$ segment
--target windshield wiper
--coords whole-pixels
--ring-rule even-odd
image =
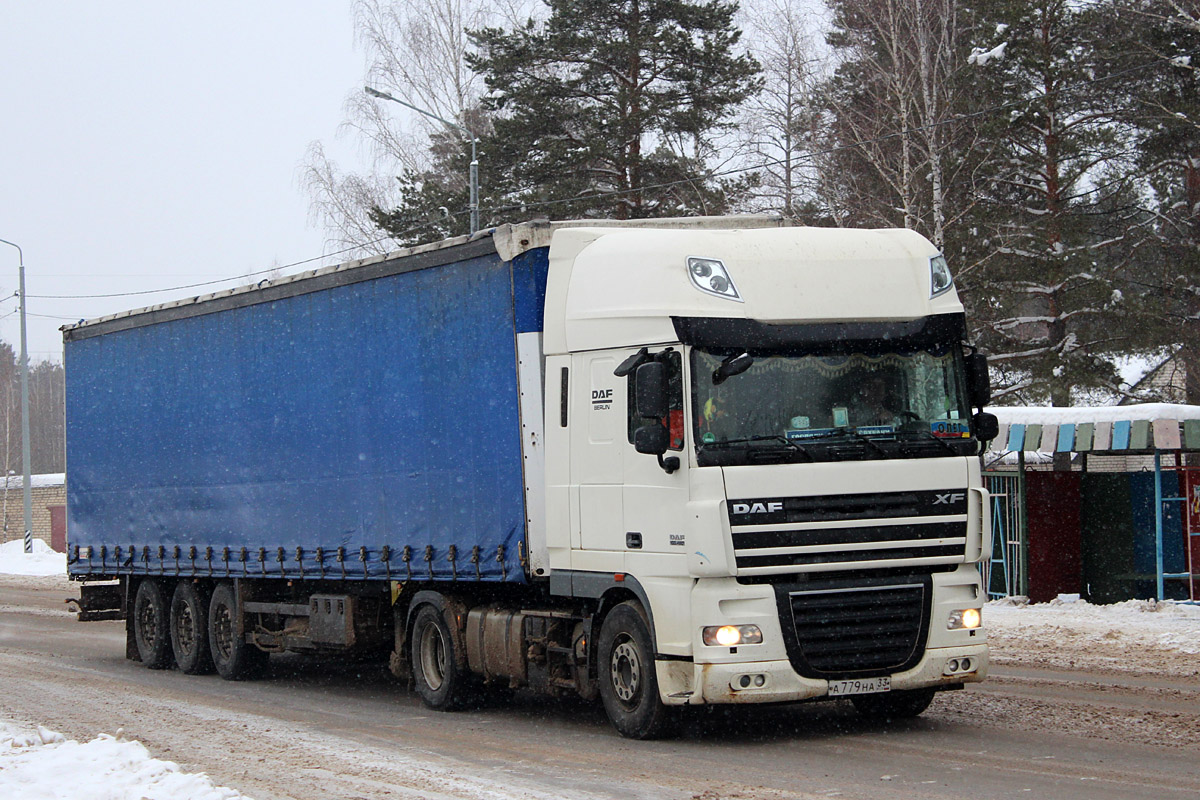
[[[838,431],[843,435],[851,437],[863,442],[868,445],[880,455],[886,458],[888,455],[887,451],[870,437],[863,434],[852,428],[845,428]]]
[[[751,444],[763,442],[779,442],[795,452],[806,456],[811,462],[814,458],[802,445],[781,435],[757,435],[749,437],[729,439],[702,443],[698,445],[697,452],[702,453],[709,449],[741,444]]]
[[[911,441],[918,440],[923,442],[930,441],[936,442],[954,456],[959,454],[950,443],[928,431],[920,430],[915,431],[901,431],[896,433],[897,437]]]

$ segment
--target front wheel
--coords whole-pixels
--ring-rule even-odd
[[[141,581],[135,595],[133,620],[135,641],[140,659],[145,666],[151,669],[167,669],[173,664],[173,655],[169,633],[169,613],[167,600],[162,586],[157,580],[148,578]]]
[[[604,707],[610,720],[619,733],[631,739],[652,739],[673,736],[678,731],[681,709],[665,706],[660,700],[651,638],[646,620],[640,606],[628,601],[615,607],[604,619],[598,642],[599,689]]]
[[[417,692],[426,706],[436,710],[455,710],[464,704],[468,688],[469,676],[460,661],[466,655],[458,653],[452,633],[441,612],[432,605],[423,605],[417,612],[413,625],[410,644],[411,672]]]
[[[264,671],[267,664],[268,654],[246,642],[239,619],[240,612],[232,585],[222,582],[215,590],[209,605],[208,624],[209,645],[216,671],[224,680],[244,680],[257,677]]]
[[[850,698],[858,714],[869,719],[884,721],[917,717],[928,708],[934,696],[934,689],[918,689],[874,694],[854,695]]]

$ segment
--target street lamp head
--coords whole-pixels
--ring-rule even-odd
[[[391,96],[370,86],[364,86],[364,91],[369,95],[382,99],[395,100]]]

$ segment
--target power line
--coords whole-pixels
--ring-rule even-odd
[[[152,294],[202,287],[237,280],[241,280],[303,265],[384,242],[395,237],[389,236],[314,257],[241,275],[190,284],[158,289],[115,293],[80,295],[44,295],[28,294],[29,299],[93,299],[123,297]],[[405,235],[411,231],[405,231],[399,235]]]

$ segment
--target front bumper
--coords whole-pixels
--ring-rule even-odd
[[[792,702],[828,696],[828,680],[803,678],[795,672],[790,661],[785,659],[755,662],[725,663],[696,663],[674,660],[655,661],[662,702],[669,705],[729,704]],[[892,691],[925,688],[943,688],[985,680],[988,669],[988,645],[976,645],[927,649],[921,660],[913,668],[891,675]],[[972,667],[969,672],[949,673],[948,665],[952,660],[961,662],[965,658],[970,659]],[[742,676],[750,676],[750,686],[740,689]],[[762,686],[756,685],[758,676],[762,676]]]

